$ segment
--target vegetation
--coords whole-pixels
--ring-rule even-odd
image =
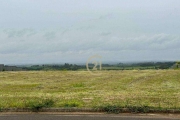
[[[88,108],[101,109],[108,112],[121,112],[121,108],[127,108],[134,112],[147,112],[151,108],[160,110],[167,109],[175,109],[180,110],[180,71],[178,70],[167,70],[133,70],[99,71],[102,73],[98,75],[93,75],[86,71],[24,71],[0,72],[0,108],[30,108],[34,111],[38,110],[45,107],[69,107]]]
[[[52,107],[54,104],[54,100],[49,98],[45,99],[40,99],[42,98],[39,99],[26,101],[28,102],[25,104],[26,107],[32,109],[30,110],[37,112],[35,111],[39,111],[41,108],[45,108]]]
[[[178,64],[175,62],[141,62],[139,63],[127,63],[111,64],[102,64],[103,68],[103,70],[130,70],[137,69],[135,70],[139,69],[141,70],[152,69],[168,69],[174,65],[174,64]],[[82,70],[86,70],[86,66],[85,65],[81,65],[71,64],[66,63],[63,65],[40,65],[24,66],[23,69],[26,70],[37,70],[35,71],[43,70],[47,71],[48,70],[52,71],[53,70],[62,70],[60,71],[69,70],[73,71]],[[95,66],[93,64],[89,64],[89,68],[91,69]]]
[[[175,68],[178,69],[180,68],[180,62],[178,60],[175,65]]]
[[[25,70],[34,70],[38,71],[41,70],[47,70],[45,71],[50,70],[52,71],[53,70],[63,70],[61,71],[69,70],[73,70],[74,71],[80,69],[85,69],[87,68],[83,65],[70,64],[66,63],[63,65],[37,65],[27,66],[21,67]]]

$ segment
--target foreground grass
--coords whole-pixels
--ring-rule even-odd
[[[37,71],[15,72],[0,72],[0,108],[30,108],[38,110],[43,107],[60,107],[97,108],[101,108],[107,111],[117,110],[117,108],[126,108],[143,111],[152,108],[161,110],[162,109],[176,109],[180,110],[180,70],[143,70],[141,71],[135,70],[127,71],[102,71],[100,75],[95,76],[86,71]]]

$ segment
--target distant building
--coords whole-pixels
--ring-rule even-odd
[[[5,65],[4,67],[4,64],[0,64],[0,71],[21,71],[22,69],[22,68],[14,66],[9,66]]]
[[[14,71],[15,70],[15,66],[4,66],[5,71]]]
[[[4,65],[5,64],[0,64],[0,71],[3,71]]]

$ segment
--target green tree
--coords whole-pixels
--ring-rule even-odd
[[[176,63],[176,67],[178,70],[180,63],[180,61],[177,61]]]

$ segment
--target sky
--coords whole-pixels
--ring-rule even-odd
[[[37,64],[70,63],[85,63],[92,55],[100,55],[103,62],[123,62],[146,61],[175,61],[180,60],[180,0],[1,0],[0,5],[0,64]]]

